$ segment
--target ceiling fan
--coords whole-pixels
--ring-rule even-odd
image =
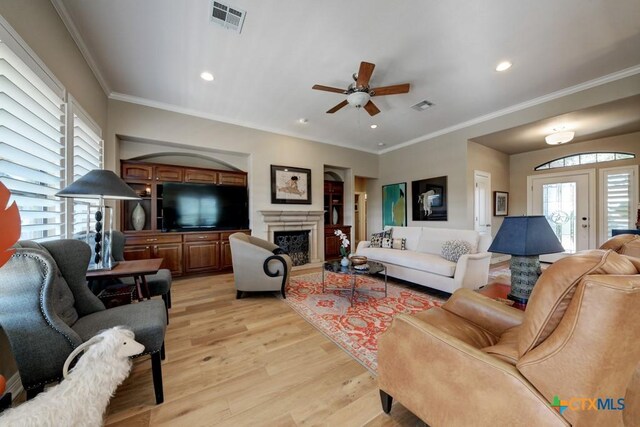
[[[363,108],[368,112],[370,116],[374,116],[380,112],[377,106],[371,101],[371,97],[397,94],[408,93],[410,89],[410,83],[374,88],[370,88],[369,83],[375,64],[362,61],[358,73],[353,74],[354,83],[351,83],[346,90],[322,85],[314,85],[312,89],[344,94],[348,96],[346,99],[326,112],[332,114],[349,104],[357,108]]]

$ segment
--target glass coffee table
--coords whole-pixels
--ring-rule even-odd
[[[322,276],[322,293],[326,290],[351,291],[351,295],[350,302],[353,307],[355,300],[355,293],[357,289],[357,282],[358,276],[368,275],[372,276],[379,273],[384,272],[384,295],[387,296],[387,268],[384,264],[373,261],[367,261],[368,269],[357,269],[352,265],[345,267],[340,264],[340,261],[333,261],[323,263]],[[351,276],[351,283],[350,288],[333,288],[326,287],[325,280],[325,276],[328,274],[338,274]],[[367,289],[366,291],[377,292],[383,292],[371,289]],[[359,288],[359,292],[363,290]]]

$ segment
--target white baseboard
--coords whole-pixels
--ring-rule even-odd
[[[7,382],[7,390],[5,391],[12,393],[12,399],[14,399],[24,391],[20,376],[18,372],[17,372],[9,378]]]

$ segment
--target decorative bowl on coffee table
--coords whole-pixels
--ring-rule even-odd
[[[357,265],[361,265],[366,264],[368,259],[367,258],[366,256],[353,256],[350,258],[352,265],[356,266]]]

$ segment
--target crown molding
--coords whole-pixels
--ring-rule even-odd
[[[187,108],[171,104],[115,92],[113,92],[109,95],[109,99],[140,105],[191,116],[243,127],[300,139],[312,142],[321,143],[373,154],[379,154],[379,150],[370,150],[328,140],[311,140],[308,136],[275,128],[256,125],[247,121],[237,120],[231,120],[224,117],[194,109]]]
[[[50,0],[77,46],[93,73],[104,92],[108,97],[111,93],[111,90],[106,80],[100,70],[95,60],[91,54],[87,46],[74,23],[68,11],[61,0]]]
[[[383,154],[422,142],[462,129],[519,111],[551,101],[566,96],[589,89],[608,83],[632,76],[640,73],[640,64],[632,67],[567,88],[548,94],[481,116],[472,119],[422,136],[404,142],[382,150],[378,151],[379,154]]]

